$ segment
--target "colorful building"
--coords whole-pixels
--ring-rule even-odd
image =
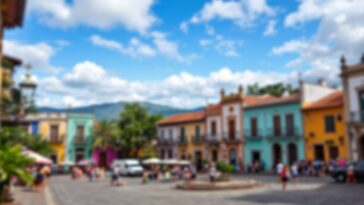
[[[251,104],[244,107],[244,127],[245,131],[244,135],[245,145],[245,163],[248,165],[259,162],[265,170],[269,170],[274,169],[275,165],[280,162],[287,164],[304,159],[304,144],[302,122],[300,94],[296,94],[291,96],[274,98],[276,97],[266,96],[266,98]]]
[[[39,113],[41,114],[29,115],[25,118],[29,123],[29,132],[34,135],[39,135],[45,139],[48,140],[54,152],[50,157],[55,164],[60,164],[64,162],[65,158],[65,145],[67,129],[67,113]]]
[[[340,90],[332,93],[317,101],[310,104],[303,109],[303,117],[305,129],[306,143],[306,159],[311,161],[316,160],[320,160],[328,162],[332,159],[347,159],[347,141],[345,138],[345,123],[343,117],[343,94]]]
[[[344,117],[346,125],[346,133],[345,133],[349,143],[348,142],[349,155],[350,159],[355,161],[360,160],[364,160],[364,54],[360,62],[357,64],[351,65],[347,65],[344,57],[341,58],[341,75],[343,84],[344,104]]]
[[[67,157],[67,161],[70,162],[76,163],[82,160],[87,160],[91,161],[92,157],[93,129],[95,120],[94,115],[90,114],[68,114],[67,125],[67,138],[66,142]]]

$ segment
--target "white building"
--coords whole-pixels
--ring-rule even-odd
[[[343,82],[345,109],[345,121],[347,125],[347,135],[349,142],[349,153],[352,160],[364,160],[364,56],[363,56],[360,63],[352,65],[347,65],[344,57],[341,58],[341,67],[342,73],[341,75]]]

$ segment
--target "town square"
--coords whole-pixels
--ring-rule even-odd
[[[206,0],[200,1],[150,0],[0,0],[0,205],[30,205],[167,204],[214,204],[331,205],[364,205],[364,0]]]

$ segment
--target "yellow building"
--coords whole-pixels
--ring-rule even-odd
[[[321,99],[308,105],[303,108],[303,114],[306,142],[305,144],[306,148],[306,160],[323,160],[328,163],[332,159],[347,159],[347,147],[345,137],[345,123],[343,119],[343,96],[342,92],[338,91],[332,93]]]
[[[64,162],[65,156],[65,147],[67,127],[67,114],[63,113],[41,113],[43,114],[39,114],[34,118],[38,119],[39,133],[41,136],[49,141],[54,151],[50,158],[57,164]]]

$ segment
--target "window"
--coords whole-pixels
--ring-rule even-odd
[[[200,136],[200,126],[197,125],[195,128],[195,134],[196,138],[199,138]]]
[[[285,116],[286,120],[286,134],[287,136],[291,136],[294,135],[294,118],[293,114],[288,114]]]
[[[335,120],[334,116],[325,116],[325,131],[328,132],[335,132]]]
[[[281,126],[280,117],[279,115],[275,115],[274,117],[273,115],[274,132],[274,136],[281,136]]]
[[[173,137],[173,130],[171,128],[169,131],[169,136],[171,140]]]
[[[84,137],[84,126],[82,125],[78,125],[77,128],[77,136],[79,139],[83,139]]]
[[[314,146],[315,156],[315,160],[323,160],[325,159],[324,152],[324,146],[322,145],[316,145]]]
[[[339,148],[336,146],[331,146],[329,149],[330,159],[334,159],[336,160],[339,156]]]
[[[216,135],[217,131],[216,130],[216,121],[212,121],[211,124],[211,133],[212,135]]]
[[[251,135],[252,137],[256,137],[258,136],[257,123],[257,118],[251,118]]]
[[[227,134],[229,134],[228,138],[231,139],[235,139],[235,121],[236,120],[232,119],[230,120],[229,121],[229,125],[228,123],[229,128],[227,129],[229,129],[229,133]]]
[[[185,127],[181,127],[180,130],[180,137],[182,143],[183,141],[183,144],[186,140],[185,135]]]
[[[59,127],[58,125],[51,125],[50,128],[50,140],[55,141],[58,139]]]

